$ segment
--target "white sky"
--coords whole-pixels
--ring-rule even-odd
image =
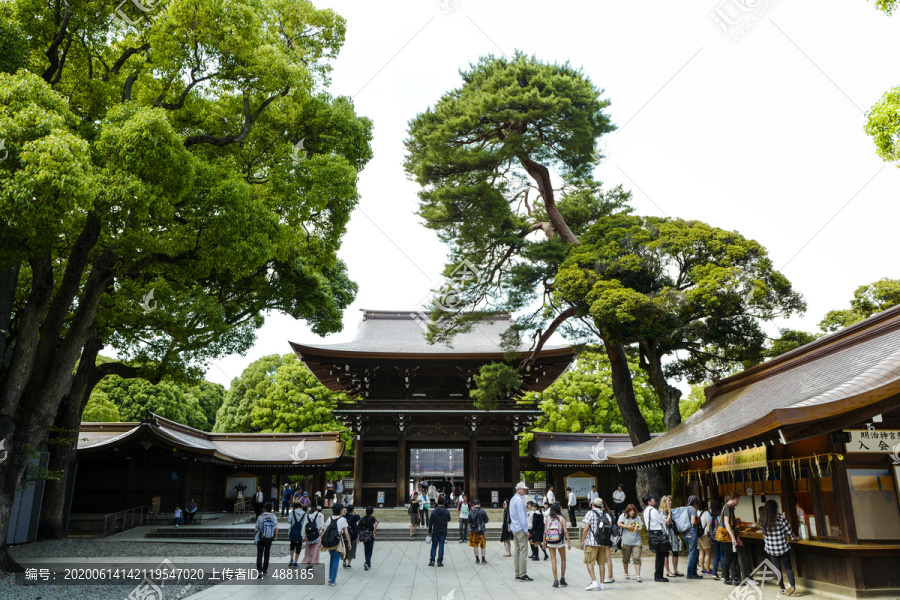
[[[407,122],[461,82],[457,71],[485,54],[522,50],[545,61],[568,61],[582,68],[612,103],[608,111],[619,130],[608,142],[607,159],[596,169],[596,177],[611,186],[620,183],[633,192],[636,213],[698,219],[758,240],[808,302],[807,314],[788,323],[812,332],[827,310],[846,307],[856,287],[887,276],[896,278],[899,171],[876,156],[873,143],[864,131],[865,113],[891,86],[900,84],[900,16],[886,17],[865,0],[742,0],[756,9],[741,14],[738,0],[552,2],[481,0],[430,0],[383,2],[318,0],[315,6],[332,8],[348,20],[347,42],[334,66],[332,94],[353,96],[358,113],[374,120],[374,157],[360,176],[361,201],[350,222],[340,254],[360,288],[356,302],[345,312],[345,329],[328,341],[352,339],[361,309],[414,309],[437,283],[447,250],[415,215],[418,185],[407,180],[402,167]],[[211,364],[206,378],[227,385],[251,362],[266,354],[290,352],[287,341],[320,342],[304,324],[274,313],[258,333],[258,341],[246,356],[230,355]],[[718,11],[721,18],[751,25],[737,41],[730,40],[709,15]]]

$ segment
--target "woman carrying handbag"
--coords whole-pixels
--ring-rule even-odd
[[[655,553],[655,565],[654,582],[669,582],[669,579],[663,576],[663,568],[671,548],[666,529],[672,520],[671,514],[666,518],[656,507],[656,497],[648,496],[643,499],[646,505],[644,512],[644,520],[648,528],[650,550]]]

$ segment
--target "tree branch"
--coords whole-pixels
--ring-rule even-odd
[[[553,320],[545,331],[541,332],[536,346],[529,356],[522,361],[519,366],[520,369],[526,366],[534,363],[546,342],[561,324],[576,314],[577,310],[574,306],[570,306],[562,312]]]
[[[219,147],[223,147],[230,144],[243,142],[249,134],[253,125],[265,108],[279,97],[284,97],[289,93],[290,87],[288,86],[281,92],[265,100],[254,114],[250,115],[249,98],[245,93],[244,100],[244,113],[245,121],[241,132],[235,135],[223,136],[214,136],[207,134],[202,134],[188,137],[184,142],[184,146],[188,148],[196,144],[205,143]]]
[[[49,65],[42,75],[42,78],[48,83],[52,85],[57,72],[61,70],[61,61],[58,53],[59,47],[65,38],[68,32],[68,27],[73,12],[68,0],[61,0],[65,7],[65,11],[59,23],[59,28],[50,45],[45,53],[49,61]],[[67,43],[66,49],[69,48]]]

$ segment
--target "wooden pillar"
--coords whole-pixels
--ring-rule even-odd
[[[519,445],[518,435],[517,434],[513,436],[511,448],[511,472],[513,488],[520,480],[520,468]]]
[[[843,542],[849,544],[858,544],[858,537],[855,525],[855,518],[852,507],[846,463],[845,460],[833,460],[832,486],[839,496],[839,500],[838,504],[841,511],[841,533]],[[834,454],[844,454],[844,448],[842,443],[836,443],[832,445]]]
[[[353,502],[355,506],[362,506],[362,487],[363,483],[362,478],[362,474],[363,442],[360,435],[356,434],[354,462],[354,472],[353,470],[354,481]]]
[[[396,506],[400,507],[405,504],[408,487],[408,453],[406,443],[405,435],[400,433],[398,440],[398,447],[396,485]]]
[[[134,480],[135,462],[134,458],[127,460],[127,468],[125,492],[124,504],[123,509],[132,508],[132,494],[131,492],[134,486]]]
[[[473,432],[469,438],[468,457],[469,469],[469,481],[465,482],[465,489],[469,499],[471,501],[478,497],[481,501],[483,506],[490,506],[490,499],[485,500],[479,498],[478,483],[479,479],[478,461],[477,438]]]

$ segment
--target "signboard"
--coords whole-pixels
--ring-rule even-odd
[[[494,507],[496,507],[499,503],[499,491],[495,490],[491,492],[491,502]]]
[[[564,478],[564,486],[567,488],[571,487],[577,498],[587,498],[589,492],[591,491],[591,487],[597,484],[597,478],[593,476],[572,476]]]
[[[845,451],[848,453],[881,453],[900,454],[900,430],[878,430],[872,431],[865,429],[861,430],[845,430],[850,436],[850,442],[845,444]]]
[[[765,446],[760,446],[721,455],[716,455],[712,457],[712,472],[728,472],[746,469],[761,468],[766,467],[767,451]]]
[[[379,505],[383,505],[385,501],[385,492],[383,491],[378,491],[377,494],[377,502]]]

